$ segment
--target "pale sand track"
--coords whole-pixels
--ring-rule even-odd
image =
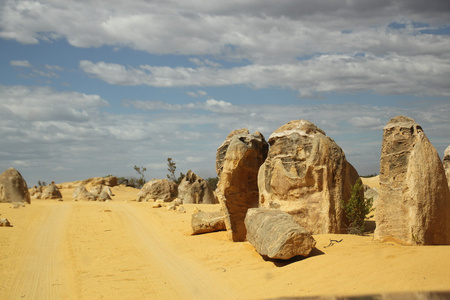
[[[131,200],[136,198],[137,190],[117,186],[113,191],[116,195],[112,202],[72,202],[70,189],[62,190],[65,202],[34,200],[29,206],[12,209],[10,204],[0,203],[0,217],[8,219],[14,227],[0,227],[0,300],[21,299],[242,299],[265,299],[325,295],[366,295],[382,293],[422,291],[450,291],[450,246],[403,246],[392,243],[381,243],[373,240],[372,236],[332,235],[315,235],[317,249],[311,257],[280,263],[263,260],[248,242],[234,243],[228,241],[225,231],[195,236],[190,236],[190,216],[196,206],[206,211],[216,211],[220,209],[220,205],[185,205],[188,213],[180,214],[163,208],[153,209],[150,203],[137,203]],[[330,247],[326,247],[331,239],[343,241]]]
[[[176,249],[172,249],[163,233],[153,229],[161,226],[158,222],[145,216],[145,211],[136,207],[132,204],[121,202],[100,203],[96,202],[83,203],[75,202],[46,204],[41,201],[36,206],[42,205],[43,209],[38,212],[39,216],[33,215],[34,221],[28,230],[26,239],[19,241],[15,247],[13,255],[17,258],[12,277],[0,294],[0,299],[136,299],[136,291],[142,297],[162,299],[230,299],[234,298],[220,283],[212,278],[197,264],[177,254]]]

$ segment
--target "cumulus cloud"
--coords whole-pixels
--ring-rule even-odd
[[[10,61],[10,63],[11,66],[20,67],[31,68],[32,66],[32,65],[29,61],[25,60],[14,60]]]
[[[26,43],[37,43],[44,40],[65,38],[75,47],[126,46],[156,54],[209,55],[227,58],[244,59],[256,62],[282,62],[291,61],[299,57],[320,52],[345,53],[350,49],[366,52],[378,50],[387,53],[400,50],[408,52],[418,48],[424,50],[429,48],[422,41],[428,39],[412,26],[410,31],[386,31],[390,23],[395,21],[407,24],[424,23],[433,26],[448,24],[449,6],[445,1],[434,0],[425,2],[404,0],[394,1],[348,1],[344,0],[328,1],[239,1],[231,3],[206,3],[202,1],[149,1],[137,0],[122,2],[117,0],[88,2],[60,1],[22,1],[6,0],[0,11],[0,37]],[[193,59],[192,63],[217,67],[217,63],[207,59]],[[405,39],[414,45],[413,49],[404,43]],[[443,45],[448,45],[448,38]],[[365,36],[362,40],[361,33]]]
[[[197,68],[175,67],[176,68],[144,65],[135,68],[111,63],[100,62],[96,63],[85,60],[80,62],[80,66],[83,71],[110,84],[125,85],[147,85],[157,87],[214,86],[247,85],[254,88],[260,88],[279,87],[297,90],[302,97],[313,97],[318,94],[332,92],[348,92],[371,91],[381,94],[410,94],[417,95],[450,96],[450,87],[447,82],[447,75],[450,71],[450,59],[443,59],[432,56],[417,56],[413,59],[403,56],[393,54],[385,57],[339,55],[321,55],[306,61],[299,61],[293,64],[271,65],[260,65],[254,64],[226,69],[222,68],[201,67]]]

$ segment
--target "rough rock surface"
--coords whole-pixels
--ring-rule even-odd
[[[30,197],[38,199],[40,199],[42,195],[42,186],[34,186],[33,188],[29,189]]]
[[[248,129],[244,128],[240,129],[238,129],[233,131],[227,136],[225,140],[222,144],[217,150],[216,155],[216,172],[218,176],[219,177],[220,177],[223,169],[223,166],[226,153],[232,138],[236,135],[241,136],[249,135],[250,133]]]
[[[62,199],[62,195],[60,191],[56,185],[52,182],[51,184],[44,188],[42,194],[41,199]]]
[[[258,207],[258,189],[257,178],[259,168],[267,156],[268,148],[268,144],[261,133],[255,132],[253,135],[249,134],[234,134],[229,142],[222,164],[222,169],[216,192],[216,196],[221,204],[226,217],[225,222],[229,238],[233,241],[245,241],[246,235],[246,231],[244,221],[248,208]],[[222,150],[223,144],[218,150],[217,158]]]
[[[9,168],[0,175],[0,202],[22,202],[31,203],[29,190],[26,182],[22,176],[17,170],[13,168]]]
[[[178,197],[183,203],[188,204],[213,204],[217,203],[217,201],[212,190],[207,181],[204,180],[199,176],[189,170],[186,175],[181,182],[178,187]]]
[[[170,202],[176,198],[178,191],[178,187],[176,183],[167,179],[153,179],[145,184],[141,189],[138,194],[137,202],[141,202],[162,200],[165,202]]]
[[[316,243],[310,232],[299,225],[290,214],[276,209],[258,208],[253,208],[248,210],[245,220],[245,224],[247,229],[247,239],[256,249],[261,256],[266,256],[272,259],[282,259],[286,260],[299,255],[304,256],[308,256]]]
[[[443,164],[447,180],[449,186],[450,188],[450,146],[448,146],[445,151],[444,153]]]
[[[309,121],[303,120],[294,120],[277,129],[269,138],[270,149],[266,160],[259,170],[258,181],[261,207],[276,208],[290,213],[300,225],[314,234],[337,233],[345,233],[347,221],[340,201],[349,199],[351,194],[351,187],[360,176],[351,164],[347,161],[344,153],[334,140],[326,136],[325,132]]]
[[[193,235],[198,234],[219,231],[226,230],[225,221],[225,216],[222,211],[216,212],[206,212],[200,211],[192,214],[191,222],[192,232]]]
[[[384,128],[380,166],[380,193],[376,207],[376,223],[375,238],[382,240],[393,240],[406,245],[419,245],[450,244],[450,193],[442,163],[435,148],[430,142],[422,129],[413,119],[402,116],[398,116],[391,119]]]

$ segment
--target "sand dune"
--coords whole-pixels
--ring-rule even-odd
[[[29,205],[15,209],[9,204],[0,203],[0,215],[9,219],[14,227],[0,228],[0,299],[267,299],[291,297],[341,295],[365,295],[397,292],[450,291],[450,246],[403,246],[392,243],[381,243],[373,240],[372,236],[332,235],[315,235],[317,248],[310,257],[283,262],[264,261],[248,242],[232,243],[227,240],[225,231],[195,236],[190,236],[190,215],[196,206],[204,210],[219,210],[219,205],[185,205],[187,213],[181,214],[161,208],[153,209],[150,203],[133,202],[139,190],[123,187],[113,187],[114,200],[109,202],[73,202],[71,196],[72,189],[62,189],[64,202],[35,200]],[[330,240],[343,240],[328,247]]]

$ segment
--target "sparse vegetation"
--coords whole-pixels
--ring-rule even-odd
[[[210,177],[206,179],[206,180],[213,191],[216,190],[219,179],[218,177]]]
[[[368,216],[374,209],[372,208],[373,202],[373,198],[366,199],[362,197],[360,192],[363,186],[362,182],[359,177],[356,183],[352,187],[351,196],[347,203],[344,200],[342,203],[346,216],[349,222],[348,233],[352,234],[363,235],[365,225],[364,220],[373,216]]]
[[[134,169],[140,176],[139,178],[131,176],[132,177],[118,177],[118,183],[121,184],[125,184],[132,187],[140,189],[146,182],[145,175],[144,173],[148,170],[144,167],[139,167],[135,164]],[[110,176],[109,174],[107,177]]]
[[[38,186],[47,186],[47,183],[44,181],[38,180]]]
[[[167,158],[167,163],[169,174],[167,174],[167,178],[172,181],[178,184],[180,184],[183,179],[185,177],[185,173],[184,175],[181,171],[179,177],[177,178],[175,174],[176,168],[176,163],[171,159],[173,158]]]
[[[365,178],[369,178],[374,177],[378,175],[377,173],[372,173],[374,174],[363,175],[359,177]]]

